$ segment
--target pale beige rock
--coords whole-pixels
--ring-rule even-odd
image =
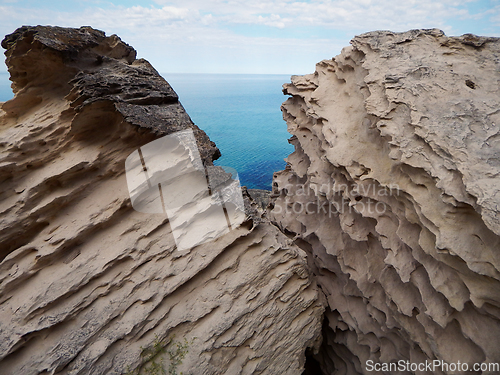
[[[359,36],[335,58],[318,63],[314,74],[292,77],[292,82],[284,86],[284,92],[291,96],[281,107],[296,151],[288,158],[289,168],[275,175],[272,220],[309,254],[309,264],[328,300],[328,329],[323,330],[324,341],[317,360],[321,362],[325,374],[368,374],[366,362],[443,360],[450,363],[500,362],[500,139],[500,39],[472,36],[448,37],[438,30],[414,30],[405,33],[373,32]]]
[[[209,165],[218,152],[205,133],[194,125],[178,101],[174,91],[145,60],[135,60],[135,50],[115,37],[90,28],[68,29],[45,27],[26,27],[7,37],[3,42],[17,97],[4,104],[0,124],[0,372],[7,375],[54,374],[124,374],[140,365],[142,348],[149,348],[158,340],[165,342],[175,337],[167,350],[186,339],[190,342],[187,355],[177,371],[186,374],[302,374],[306,348],[318,348],[324,307],[316,286],[310,278],[304,252],[274,226],[262,218],[247,218],[243,225],[226,235],[183,252],[177,252],[167,216],[159,214],[144,214],[132,210],[125,177],[125,158],[139,147],[162,135],[189,128],[195,132],[202,159]],[[258,214],[256,204],[246,200],[246,205]]]

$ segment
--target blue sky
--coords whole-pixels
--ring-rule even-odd
[[[43,2],[31,0],[0,0],[0,35],[6,35],[22,25],[54,25],[72,27],[87,25],[103,30],[109,35],[116,34],[138,50],[138,56],[148,60],[162,73],[261,73],[304,74],[313,72],[317,62],[337,55],[354,35],[373,30],[403,31],[415,28],[440,28],[448,35],[460,35],[466,33],[494,36],[500,36],[500,0],[463,1],[447,0],[379,0],[157,0],[145,1],[123,0],[87,0],[75,1],[47,0]],[[7,70],[3,64],[0,71]]]

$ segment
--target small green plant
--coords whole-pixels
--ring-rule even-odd
[[[178,342],[173,342],[171,346],[167,351],[169,358],[169,364],[168,375],[177,375],[177,366],[180,365],[188,352],[188,347],[192,343],[194,339],[189,343],[185,337],[184,339],[184,343]],[[179,375],[183,375],[182,371]]]
[[[194,338],[189,342],[185,337],[183,342],[178,342],[174,341],[175,335],[165,341],[160,340],[156,334],[155,339],[152,346],[145,348],[141,347],[141,364],[131,372],[129,368],[126,375],[167,375],[167,370],[165,367],[165,355],[167,355],[169,360],[168,371],[168,375],[183,375],[183,373],[178,374],[177,369],[188,352],[189,345],[193,344]]]

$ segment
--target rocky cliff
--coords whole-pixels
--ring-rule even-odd
[[[188,250],[178,251],[173,228],[186,235],[189,224],[174,222],[167,215],[137,212],[127,185],[126,161],[131,154],[162,137],[191,130],[203,168],[211,168],[220,151],[189,118],[169,84],[125,42],[91,28],[69,29],[37,26],[18,29],[2,41],[16,97],[0,109],[0,374],[131,374],[167,371],[188,374],[415,374],[498,373],[500,360],[500,109],[500,39],[473,36],[447,37],[439,30],[416,30],[405,33],[375,32],[358,36],[338,57],[318,63],[315,74],[297,77],[283,87],[289,97],[282,108],[295,149],[285,170],[275,173],[272,198],[266,213],[245,194],[246,219],[227,233]],[[185,159],[169,159],[171,170],[182,167]],[[381,364],[403,364],[383,370]],[[473,363],[487,365],[473,370]]]
[[[288,157],[288,168],[275,174],[273,191],[275,200],[271,216],[274,222],[308,254],[308,264],[328,301],[321,349],[314,356],[325,374],[368,374],[378,364],[401,361],[418,364],[427,361],[470,364],[469,371],[438,366],[429,372],[400,368],[382,373],[470,373],[497,374],[500,368],[482,366],[482,371],[472,371],[473,363],[500,363],[500,357],[500,59],[500,39],[472,36],[448,37],[438,30],[415,30],[406,33],[374,32],[355,37],[338,57],[318,63],[314,74],[292,78],[291,83],[284,86],[284,93],[291,96],[281,107],[296,151]]]
[[[246,199],[247,211],[254,214],[226,235],[200,245],[190,251],[177,251],[167,215],[141,213],[132,209],[125,173],[125,159],[140,147],[159,138],[183,130],[192,129],[203,165],[210,166],[219,151],[203,131],[193,124],[170,86],[146,60],[136,59],[136,51],[118,38],[90,28],[71,29],[39,27],[21,27],[2,41],[16,97],[1,107],[0,122],[0,374],[7,375],[49,374],[98,374],[153,373],[161,369],[188,374],[301,374],[304,366],[306,348],[318,347],[324,307],[317,288],[309,275],[305,253],[274,226],[264,222],[257,214],[259,208]]]

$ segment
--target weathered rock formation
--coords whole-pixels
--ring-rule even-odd
[[[498,373],[498,367],[473,372],[472,363],[500,363],[500,39],[472,36],[448,37],[438,30],[415,30],[406,33],[374,32],[355,37],[339,56],[319,63],[314,74],[292,78],[292,82],[284,86],[284,93],[292,96],[281,107],[296,151],[289,156],[287,169],[275,174],[273,191],[276,198],[271,215],[275,223],[308,253],[308,263],[328,302],[321,349],[310,355],[320,363],[324,374],[373,374],[366,365],[403,361],[413,363],[438,360],[451,364],[470,363],[469,371],[443,371],[443,366],[426,373]],[[424,373],[420,371],[385,371],[384,373]]]
[[[500,87],[500,40],[475,36],[447,37],[439,30],[416,30],[405,33],[377,32],[360,35],[336,58],[319,63],[314,74],[293,78],[283,91],[292,97],[283,104],[283,111],[295,149],[285,170],[275,174],[272,199],[267,213],[244,191],[247,216],[243,224],[223,236],[187,251],[177,251],[168,216],[133,211],[125,176],[125,158],[144,144],[181,130],[193,129],[203,165],[210,167],[220,151],[188,117],[173,90],[146,61],[135,59],[135,50],[119,39],[88,27],[76,28],[22,27],[2,41],[16,97],[0,107],[0,374],[134,374],[164,357],[164,368],[174,365],[186,374],[302,374],[344,374],[499,373],[491,364],[500,363]],[[405,367],[427,362],[438,365],[431,372]],[[372,371],[377,365],[403,362],[396,370]],[[470,371],[444,368],[466,362]],[[268,197],[251,190],[261,203]],[[473,363],[486,365],[474,372]]]
[[[119,39],[88,27],[77,29],[38,26],[20,28],[2,41],[16,98],[3,104],[0,119],[0,372],[4,375],[57,374],[124,374],[141,368],[156,349],[174,352],[173,364],[165,352],[165,369],[174,364],[185,374],[302,374],[306,348],[318,347],[324,307],[317,288],[310,278],[304,252],[274,226],[259,218],[248,218],[241,226],[224,236],[198,246],[190,251],[176,251],[167,216],[160,214],[145,214],[132,210],[125,175],[125,158],[139,147],[161,136],[185,129],[193,129],[203,161],[208,166],[219,153],[205,133],[192,123],[169,84],[144,60],[135,60],[135,50]],[[176,361],[182,358],[184,338],[189,344],[181,366]],[[247,207],[256,214],[259,208],[246,199]]]

